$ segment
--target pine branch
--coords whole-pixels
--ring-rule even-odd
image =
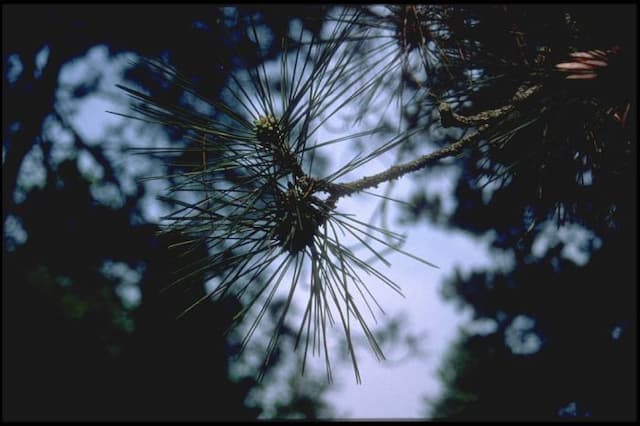
[[[449,146],[443,148],[431,153],[418,158],[409,162],[394,166],[385,171],[372,176],[368,176],[349,183],[340,184],[324,183],[324,189],[331,194],[326,203],[333,207],[339,198],[352,195],[353,193],[362,191],[369,188],[377,187],[379,184],[397,179],[405,175],[419,170],[429,166],[445,158],[459,155],[466,148],[479,141],[481,137],[489,128],[489,124],[483,124],[475,131]]]
[[[515,94],[508,105],[495,109],[483,111],[477,114],[470,116],[464,116],[453,112],[449,103],[443,102],[438,105],[438,109],[440,113],[442,126],[445,127],[473,127],[497,120],[505,116],[509,113],[515,110],[518,104],[523,102],[539,92],[543,85],[534,85],[530,87],[526,86],[520,87]]]

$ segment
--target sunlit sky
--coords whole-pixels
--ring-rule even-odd
[[[437,270],[394,251],[384,257],[392,267],[378,266],[390,279],[401,286],[404,298],[373,281],[370,288],[385,311],[383,321],[401,317],[401,333],[416,336],[418,353],[408,357],[408,347],[401,345],[398,349],[393,342],[382,347],[388,360],[380,361],[362,344],[358,354],[363,383],[356,383],[349,363],[343,363],[336,375],[336,384],[328,393],[328,400],[332,403],[339,418],[423,418],[429,414],[426,398],[434,399],[441,390],[437,372],[445,352],[457,333],[459,327],[469,321],[469,312],[460,312],[451,304],[444,302],[439,294],[443,279],[450,275],[456,265],[466,269],[490,262],[482,242],[473,240],[461,233],[441,230],[422,221],[418,225],[406,226],[398,224],[402,206],[392,202],[387,204],[388,211],[387,224],[392,230],[408,236],[402,249],[437,265]],[[368,107],[379,114],[354,127],[350,122],[347,129],[341,128],[341,114],[352,118],[356,112],[349,105],[338,113],[326,127],[342,134],[322,129],[316,136],[319,142],[369,129],[385,116],[390,122],[398,122],[398,114],[390,93],[380,92]],[[431,191],[438,191],[446,196],[444,205],[451,208],[454,201],[450,194],[456,177],[451,173],[432,178],[428,183],[405,177],[395,182],[390,193],[386,193],[387,183],[370,192],[388,195],[396,199],[407,200],[417,185],[425,186]],[[366,194],[359,194],[339,200],[338,207],[339,212],[354,214],[362,221],[368,221],[380,207],[380,199]],[[396,162],[396,152],[388,152],[340,179],[344,182],[379,173]],[[352,143],[330,145],[320,151],[330,158],[329,171],[336,170],[358,153]],[[384,141],[364,140],[364,146],[380,146]],[[370,58],[373,63],[389,52],[381,51]],[[425,144],[423,154],[434,148]],[[324,367],[318,362],[319,369]]]
[[[392,253],[385,257],[391,264],[390,269],[380,265],[380,270],[402,287],[404,298],[378,284],[372,289],[386,313],[381,319],[404,318],[402,332],[417,336],[420,355],[407,356],[407,348],[395,349],[392,344],[383,348],[388,360],[379,362],[363,345],[360,352],[363,384],[356,384],[349,363],[342,364],[336,387],[330,391],[328,400],[335,406],[339,418],[417,418],[427,416],[426,398],[434,399],[442,389],[436,374],[445,352],[457,334],[458,328],[468,322],[470,311],[462,312],[450,303],[445,303],[440,294],[443,280],[451,274],[456,266],[464,270],[490,262],[484,243],[461,232],[440,229],[423,221],[411,226],[398,224],[402,206],[389,202],[389,227],[408,236],[402,249],[437,265],[440,269],[435,269],[399,253]],[[338,205],[338,210],[354,214],[362,220],[368,220],[379,205],[380,200],[368,195],[357,195],[341,200]],[[396,182],[391,194],[394,198],[407,200],[415,185],[424,183],[405,177]],[[388,155],[359,168],[358,173],[364,176],[375,174],[389,167],[393,158]],[[452,190],[451,173],[432,180],[428,187],[446,194]],[[331,152],[333,166],[354,155],[346,143]],[[383,194],[386,186],[381,185],[376,192]]]

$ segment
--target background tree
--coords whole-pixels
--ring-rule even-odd
[[[465,119],[496,104],[494,95],[507,86],[508,93],[524,82],[528,88],[540,83],[540,98],[530,97],[529,102],[493,125],[495,144],[486,151],[462,158],[455,193],[458,202],[450,215],[438,210],[438,195],[424,191],[414,196],[423,205],[412,212],[417,218],[426,215],[452,227],[490,237],[496,257],[510,262],[496,261],[495,267],[450,277],[442,292],[462,307],[469,305],[480,328],[463,331],[440,370],[446,389],[441,398],[431,402],[433,418],[468,420],[549,420],[567,417],[607,420],[631,420],[637,417],[637,305],[636,300],[637,164],[636,125],[631,112],[626,121],[618,111],[636,111],[635,8],[630,6],[508,6],[454,8],[461,27],[452,31],[451,41],[463,50],[457,57],[476,54],[479,72],[488,77],[499,76],[471,95],[467,116],[451,117],[448,108],[439,108],[454,126],[468,125]],[[601,55],[612,46],[618,46],[627,56]],[[474,53],[465,52],[467,40],[478,50]]]
[[[106,69],[112,66],[132,82],[146,77],[136,70],[117,65],[132,55],[163,56],[181,63],[195,75],[210,75],[205,89],[215,92],[226,77],[203,52],[212,52],[225,41],[217,30],[226,18],[220,8],[201,6],[185,7],[157,6],[152,13],[146,6],[33,6],[3,5],[3,417],[8,420],[202,420],[255,418],[267,409],[260,400],[249,401],[249,392],[260,388],[252,378],[229,373],[236,340],[222,335],[237,306],[205,305],[182,323],[175,320],[185,296],[159,297],[160,289],[167,286],[182,261],[166,248],[179,240],[174,236],[157,237],[157,226],[146,223],[148,196],[154,188],[134,180],[141,172],[125,159],[123,150],[146,136],[165,137],[153,129],[137,129],[116,122],[101,136],[89,135],[79,113],[84,102],[104,99],[122,102]],[[307,376],[308,388],[293,378],[285,416],[317,417],[319,399],[324,386],[311,386],[312,378]],[[276,31],[288,25],[288,18],[268,11],[259,16]],[[195,277],[192,292],[203,291],[202,280]],[[247,43],[245,34],[238,34],[239,41]],[[105,55],[92,65],[91,57]],[[273,361],[272,369],[277,370],[281,362]],[[181,97],[175,91],[166,96]]]

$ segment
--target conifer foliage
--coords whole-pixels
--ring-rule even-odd
[[[184,133],[185,145],[179,149],[140,150],[142,154],[166,157],[177,169],[167,198],[177,209],[163,220],[168,230],[187,237],[177,250],[189,251],[204,246],[210,255],[180,273],[173,286],[187,285],[193,276],[215,279],[217,286],[206,298],[238,297],[244,305],[234,319],[248,323],[245,346],[280,290],[285,299],[265,355],[267,366],[296,293],[306,293],[306,306],[298,330],[298,344],[307,352],[323,354],[331,378],[328,330],[337,322],[344,333],[356,376],[360,380],[353,335],[363,332],[377,357],[385,357],[368,324],[377,304],[372,283],[377,281],[400,293],[400,287],[384,275],[385,250],[395,250],[431,266],[436,266],[401,249],[403,236],[340,211],[339,200],[433,165],[448,157],[466,156],[476,164],[472,181],[505,185],[524,176],[535,176],[529,197],[537,200],[534,212],[523,216],[525,228],[554,215],[559,221],[587,219],[606,223],[616,209],[604,202],[604,212],[591,207],[592,197],[607,197],[607,188],[616,182],[616,172],[630,166],[633,102],[624,83],[629,76],[627,59],[633,47],[619,33],[600,36],[583,9],[560,6],[428,5],[332,7],[322,18],[322,26],[312,19],[281,40],[271,40],[253,16],[240,15],[237,23],[250,37],[255,51],[240,53],[239,62],[221,95],[212,99],[170,64],[156,59],[143,60],[143,64],[163,79],[191,94],[196,102],[180,106],[138,89],[122,87],[134,98],[134,117],[176,128]],[[347,181],[344,177],[385,153],[400,149],[416,134],[429,135],[429,129],[404,119],[415,109],[426,115],[437,110],[440,128],[462,128],[463,134],[457,141],[435,140],[442,147],[374,175]],[[398,106],[396,133],[389,137],[379,127],[322,141],[321,130],[335,116],[354,109],[353,125],[372,112],[368,105],[386,90]],[[326,148],[356,140],[368,140],[368,149],[334,171],[319,173],[314,164]],[[274,42],[283,50],[277,58],[269,57]],[[358,253],[346,241],[355,241],[363,253]],[[187,315],[202,299],[185,308]]]

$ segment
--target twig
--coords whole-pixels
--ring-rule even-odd
[[[362,178],[349,183],[337,184],[325,182],[321,183],[322,190],[331,194],[326,201],[327,205],[333,208],[338,199],[369,188],[376,187],[381,183],[397,179],[409,173],[416,171],[433,164],[444,158],[455,156],[459,154],[466,148],[479,140],[482,135],[490,126],[485,123],[475,131],[456,142],[448,146],[409,162],[394,166],[385,171],[375,175]]]
[[[491,123],[513,111],[517,105],[528,99],[541,90],[542,85],[538,84],[531,86],[521,86],[512,97],[510,104],[500,108],[485,111],[472,116],[462,116],[452,111],[450,105],[444,102],[440,103],[439,108],[443,127],[477,127],[477,130],[449,146],[406,163],[394,166],[385,171],[375,175],[362,178],[353,182],[341,184],[336,184],[328,182],[318,182],[317,188],[330,194],[326,201],[329,208],[334,208],[338,199],[369,188],[376,187],[381,183],[391,181],[435,163],[441,159],[458,155],[467,147],[479,140],[483,133],[487,131]]]
[[[538,84],[530,87],[524,86],[520,87],[516,92],[508,105],[495,109],[483,111],[477,114],[470,116],[466,116],[460,115],[452,111],[451,107],[448,103],[443,102],[438,105],[438,109],[440,113],[442,126],[445,127],[473,127],[485,124],[491,121],[495,121],[516,109],[516,106],[532,96],[540,90],[542,86]]]

